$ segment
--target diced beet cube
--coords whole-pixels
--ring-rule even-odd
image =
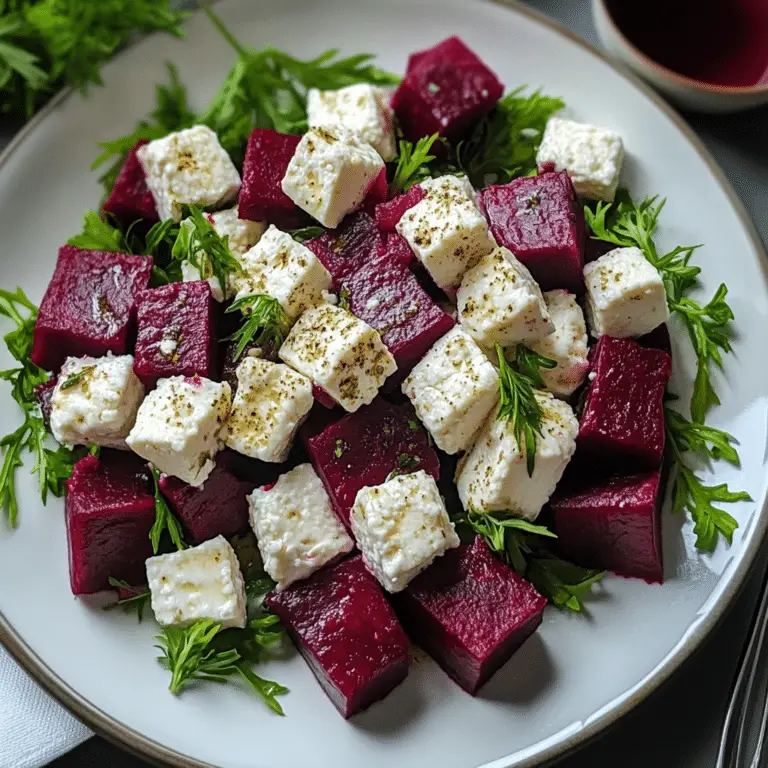
[[[608,243],[594,238],[587,234],[585,241],[585,255],[584,259],[585,263],[591,263],[612,250],[616,248],[615,244]]]
[[[135,352],[134,370],[146,388],[152,388],[159,379],[176,375],[191,376],[196,374],[208,378],[214,378],[216,370],[215,303],[212,297],[209,284],[205,281],[172,283],[156,288],[141,291],[137,298],[137,338]]]
[[[327,409],[333,409],[339,405],[334,398],[321,386],[313,382],[312,387],[312,391],[314,399]]]
[[[118,175],[111,193],[103,205],[103,210],[112,215],[122,224],[127,225],[138,220],[155,221],[159,218],[153,197],[146,183],[145,172],[138,159],[137,154],[138,149],[149,142],[142,139],[129,153]]]
[[[35,364],[47,370],[57,370],[67,356],[102,356],[110,352],[119,355],[129,353],[135,322],[135,303],[138,293],[148,285],[153,264],[152,257],[80,249],[72,246],[65,246],[60,249],[55,271],[41,303],[34,334],[34,342],[31,358]]]
[[[385,239],[377,245],[377,257],[381,259],[387,259],[398,263],[406,267],[410,267],[415,260],[415,256],[408,243],[402,236],[395,232],[390,232],[385,235]]]
[[[242,184],[239,197],[238,215],[240,219],[256,221],[267,221],[283,229],[288,229],[301,226],[309,221],[307,215],[297,207],[289,197],[283,192],[281,183],[289,163],[300,140],[300,136],[282,134],[272,129],[263,129],[257,128],[250,135],[246,150],[242,174]]]
[[[150,481],[145,462],[134,454],[127,452],[102,450],[100,457],[89,455],[77,462],[68,481],[65,511],[69,551],[71,589],[74,594],[89,594],[109,588],[109,577],[122,580],[134,585],[146,583],[145,560],[153,554],[149,534],[155,519],[154,495],[150,492]]]
[[[374,216],[378,206],[386,201],[388,196],[388,184],[387,180],[386,169],[383,168],[368,191],[362,204],[361,209],[370,216]]]
[[[302,429],[302,435],[311,461],[323,481],[340,519],[348,526],[350,511],[358,491],[363,487],[382,484],[392,472],[424,470],[438,481],[440,472],[439,460],[429,441],[426,431],[417,420],[410,406],[396,406],[378,397],[369,405],[331,424],[321,432],[313,435]]]
[[[238,366],[245,356],[250,355],[273,362],[280,362],[274,344],[270,341],[262,347],[254,342],[248,343],[240,356],[235,360],[234,356],[237,349],[237,341],[227,342],[224,353],[221,376],[221,380],[229,383],[231,388],[233,397],[237,390],[238,384],[236,371]]]
[[[464,690],[473,695],[512,655],[541,624],[543,611],[547,601],[526,581],[494,555],[480,536],[473,543],[448,551],[396,597],[396,609],[412,639],[427,651]]]
[[[417,204],[424,198],[425,194],[419,184],[413,186],[406,192],[376,206],[376,211],[375,213],[377,225],[382,232],[394,232],[397,224],[406,212]]]
[[[280,619],[325,692],[342,715],[347,718],[384,697],[408,675],[408,639],[374,577],[369,574],[359,554],[317,572],[308,579],[295,583],[284,590],[267,596],[267,605]]]
[[[50,415],[51,411],[51,398],[57,382],[57,377],[54,376],[45,382],[36,386],[34,390],[35,397],[39,404],[44,423],[49,428]]]
[[[318,238],[307,241],[305,245],[314,253],[333,277],[334,287],[337,291],[342,280],[356,270],[363,264],[376,256],[377,245],[383,241],[375,222],[367,213],[360,212],[347,217],[338,229],[328,231]]]
[[[162,475],[159,482],[161,490],[183,525],[189,541],[194,544],[198,544],[220,535],[228,537],[247,528],[248,524],[248,506],[247,495],[253,491],[255,485],[238,480],[231,471],[228,450],[218,454],[215,467],[201,488],[194,487],[175,477]]]
[[[584,241],[585,227],[583,212],[577,200],[573,186],[566,171],[516,179],[506,184],[486,187],[478,194],[478,201],[488,220],[491,231],[498,243],[508,248],[529,270],[544,290],[564,288],[576,293],[583,292]]]
[[[638,338],[637,341],[641,346],[661,350],[668,353],[671,357],[672,349],[671,338],[667,324],[663,323],[649,333]]]
[[[638,577],[653,582],[663,582],[660,509],[662,494],[661,469],[650,473],[611,478],[579,489],[558,489],[550,504],[554,520],[558,551],[566,559],[589,568],[607,569],[624,576]]]
[[[590,378],[577,441],[577,456],[580,462],[586,462],[602,468],[620,468],[632,472],[660,467],[663,455],[665,434],[663,404],[664,391],[671,372],[670,354],[660,350],[643,347],[633,339],[619,339],[603,336],[598,341],[592,357]]]
[[[410,60],[411,67],[393,97],[392,104],[406,138],[412,140],[438,133],[453,142],[463,139],[493,107],[502,95],[503,87],[495,75],[458,37],[450,37],[431,49],[412,56]]]

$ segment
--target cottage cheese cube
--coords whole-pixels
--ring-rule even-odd
[[[335,128],[332,132],[322,128],[311,128],[302,138],[286,170],[282,183],[282,189],[295,204],[326,227],[335,228],[347,214],[357,209],[384,166],[382,159],[372,146],[342,128]]]
[[[468,447],[499,398],[499,379],[497,370],[471,337],[461,327],[457,326],[436,342],[403,383],[402,390],[411,401],[419,418],[433,437],[438,448],[452,455]]]
[[[305,578],[353,549],[354,543],[335,514],[326,490],[311,464],[303,464],[282,475],[272,487],[255,489],[249,497],[251,525],[256,535],[265,570],[277,583],[278,592],[297,580]]]
[[[279,356],[286,363],[318,384],[349,413],[372,402],[386,378],[397,370],[395,360],[382,341],[378,332],[346,310],[331,304],[324,304],[304,312],[294,326],[280,349]]]
[[[236,257],[241,256],[259,242],[267,227],[265,222],[245,220],[238,217],[238,208],[233,208],[208,214],[208,218],[217,234],[222,237],[227,237],[229,248]]]
[[[229,411],[231,395],[229,384],[215,382],[199,376],[190,377],[174,376],[158,381],[156,389],[148,394],[141,406],[126,442],[135,453],[152,463],[163,473],[177,477],[194,486],[202,485],[214,467],[216,454],[224,443],[220,436]]]
[[[549,335],[554,327],[539,286],[524,265],[506,248],[497,247],[464,274],[457,296],[459,322],[478,343],[490,347],[497,343],[505,347],[519,342],[529,343]]]
[[[280,463],[286,460],[296,432],[308,414],[314,402],[311,380],[285,365],[277,364],[258,358],[246,356],[236,369],[238,385],[227,423],[226,438],[227,446],[245,455],[268,462]]]
[[[272,225],[267,230],[258,243],[240,258],[245,273],[234,278],[233,285],[237,291],[236,299],[252,294],[267,294],[278,300],[289,318],[294,319],[307,309],[323,303],[325,294],[331,287],[332,280],[329,273],[312,251]]]
[[[389,104],[389,95],[385,89],[361,82],[338,90],[322,91],[313,88],[308,92],[307,109],[309,126],[313,128],[324,128],[332,131],[338,128],[345,129],[354,134],[361,140],[371,145],[381,156],[383,160],[389,162],[396,157],[396,147],[393,126],[393,111]]]
[[[669,313],[664,283],[659,273],[637,247],[615,249],[585,266],[584,271],[587,295],[587,317],[593,337],[606,335],[618,338],[638,337],[648,333],[669,319]]]
[[[182,206],[192,204],[204,207],[222,206],[235,198],[239,190],[241,181],[238,171],[213,131],[206,126],[198,125],[150,142],[137,150],[137,156],[145,172],[147,186],[152,194],[161,220],[181,220]]]
[[[450,290],[459,284],[465,272],[496,246],[485,218],[476,205],[473,191],[467,180],[448,175],[425,181],[421,185],[426,197],[405,213],[396,226],[398,233],[403,236],[439,287]]]
[[[351,513],[351,528],[368,569],[388,592],[402,591],[412,579],[448,550],[458,546],[460,542],[434,479],[422,470],[411,474],[395,476],[381,485],[361,488],[356,497]]]
[[[125,439],[133,426],[137,412],[144,396],[144,387],[133,371],[133,359],[131,355],[109,356],[99,358],[86,357],[80,358],[68,357],[63,364],[51,398],[50,426],[54,437],[59,443],[69,446],[95,444],[105,447],[127,449]]]
[[[578,432],[578,422],[570,406],[548,393],[540,392],[535,395],[543,410],[541,435],[537,437],[534,472],[528,475],[525,451],[520,449],[508,421],[497,419],[497,410],[491,413],[471,450],[458,465],[455,479],[458,493],[464,508],[493,512],[503,511],[528,520],[535,520],[544,505],[552,494],[576,448],[575,438]]]
[[[243,579],[237,557],[232,547],[223,536],[218,536],[195,547],[149,558],[146,562],[147,578],[151,596],[151,605],[157,621],[164,626],[183,626],[205,619],[213,620],[226,628],[244,628],[246,621],[246,599]]]
[[[578,194],[592,199],[612,201],[616,193],[625,152],[621,137],[615,132],[559,118],[551,117],[548,122],[537,155],[538,166],[552,162],[558,171],[567,170]]]
[[[531,349],[545,357],[556,362],[556,367],[552,369],[541,368],[540,373],[546,389],[557,397],[568,398],[583,382],[589,369],[586,325],[583,313],[574,295],[564,290],[553,290],[543,294],[555,331],[543,339],[530,344]]]

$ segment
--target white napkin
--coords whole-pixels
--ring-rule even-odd
[[[39,768],[74,748],[90,737],[92,733],[38,686],[14,661],[0,646],[0,768]]]

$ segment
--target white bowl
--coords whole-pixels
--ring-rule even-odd
[[[699,81],[677,73],[656,62],[633,45],[616,25],[607,7],[605,0],[592,0],[594,21],[599,38],[608,52],[631,68],[679,106],[685,109],[700,112],[720,113],[733,112],[768,104],[768,85],[740,86],[722,86]]]

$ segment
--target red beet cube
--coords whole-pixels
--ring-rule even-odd
[[[283,229],[299,227],[306,223],[309,219],[282,190],[281,183],[289,163],[300,140],[300,136],[282,134],[272,129],[261,129],[257,128],[250,135],[247,146],[244,161],[238,211],[239,218],[255,221],[268,221]]]
[[[210,287],[205,280],[181,283],[173,283],[139,292],[137,299],[137,338],[135,352],[134,370],[147,388],[152,388],[158,379],[176,375],[191,376],[196,374],[208,378],[214,378],[216,368],[215,303],[211,295]]]
[[[159,482],[160,488],[173,510],[182,522],[189,541],[194,544],[201,543],[218,535],[228,537],[247,528],[248,524],[248,502],[246,496],[253,491],[255,485],[241,481],[231,471],[228,450],[218,454],[216,466],[202,486],[198,488],[192,486],[175,477],[162,475]]]
[[[404,471],[424,470],[438,481],[440,472],[439,460],[429,441],[426,431],[416,419],[410,406],[394,406],[381,398],[332,424],[313,436],[309,427],[301,432],[311,461],[323,481],[340,519],[348,526],[350,510],[361,487],[383,484],[392,471]]]
[[[566,171],[516,179],[504,185],[489,186],[479,193],[478,201],[488,220],[491,231],[499,244],[509,248],[528,269],[544,290],[564,288],[576,293],[583,292],[583,279],[585,224],[582,210],[577,200],[573,186]]]
[[[126,354],[131,346],[134,327],[136,297],[148,284],[153,264],[151,257],[133,256],[124,254],[80,249],[72,246],[65,246],[60,249],[56,269],[41,303],[34,334],[34,344],[31,356],[33,362],[46,370],[58,369],[67,356],[102,356],[109,352],[119,355]]]
[[[503,93],[503,86],[491,70],[457,37],[450,37],[427,51],[420,52],[411,57],[409,70],[393,97],[392,104],[406,138],[413,140],[437,133],[455,142],[465,137],[496,103]]]
[[[267,604],[278,616],[327,695],[342,715],[347,718],[385,696],[406,677],[408,669],[408,640],[391,607],[383,595],[374,577],[369,574],[359,555],[322,569],[308,579],[295,583],[283,591],[269,595],[266,600]]]
[[[386,170],[387,169],[383,168],[368,191],[360,208],[369,215],[374,217],[378,205],[383,203],[387,200],[388,194],[388,186]]]
[[[34,390],[35,398],[37,399],[45,425],[49,429],[49,424],[51,409],[51,401],[53,392],[57,382],[57,377],[54,376],[45,382],[36,386]]]
[[[102,209],[113,216],[125,225],[141,219],[149,221],[158,221],[158,215],[153,197],[146,183],[145,172],[137,157],[137,150],[149,141],[141,140],[129,153],[118,175],[114,186]]]
[[[375,213],[377,225],[382,232],[394,232],[397,224],[405,213],[417,204],[424,198],[425,194],[419,184],[413,186],[406,192],[376,206],[376,211]]]
[[[643,347],[633,339],[619,339],[603,336],[598,341],[592,357],[590,378],[594,373],[594,378],[589,383],[577,441],[577,457],[601,468],[623,468],[629,471],[659,468],[663,456],[665,431],[664,426],[663,396],[671,371],[671,357],[665,351]]]
[[[660,325],[651,332],[636,339],[641,346],[661,350],[668,353],[671,357],[672,349],[671,338],[667,324],[665,323]]]
[[[126,581],[130,584],[146,583],[145,560],[153,554],[149,534],[155,518],[154,498],[150,490],[150,478],[145,463],[133,453],[103,450],[100,457],[89,455],[78,461],[68,482],[65,509],[69,554],[71,587],[73,594],[89,594],[109,588],[109,577]]]
[[[624,576],[639,577],[651,582],[663,582],[660,509],[662,497],[661,470],[650,473],[610,478],[576,490],[559,488],[551,502],[558,549],[564,558],[589,568],[607,569]]]
[[[473,543],[449,551],[412,582],[396,599],[397,612],[413,640],[423,647],[464,690],[473,695],[512,655],[541,624],[543,611],[547,601],[534,588],[493,554],[480,536]]]
[[[405,267],[409,267],[413,264],[415,257],[413,252],[407,242],[402,236],[395,232],[391,232],[386,234],[384,239],[377,246],[377,258],[386,260],[393,261]]]

